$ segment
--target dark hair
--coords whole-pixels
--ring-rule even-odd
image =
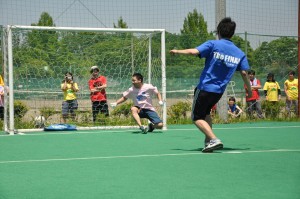
[[[91,69],[90,71],[91,75],[94,71],[96,71],[100,72],[99,68],[93,68],[95,69]]]
[[[135,73],[131,76],[134,77],[136,77],[139,81],[140,79],[142,83],[143,81],[143,76],[139,73]]]
[[[65,79],[61,82],[64,82],[66,78],[67,75],[70,75],[72,79],[73,82],[73,74],[70,72],[66,72],[64,78]]]
[[[252,74],[250,75],[255,75],[255,71],[253,70],[249,70],[248,73],[248,75]]]
[[[290,74],[295,75],[295,72],[293,71],[289,71],[288,74],[290,75],[292,75]]]
[[[225,17],[227,18],[222,19],[219,23],[217,27],[217,32],[220,36],[222,38],[226,38],[230,39],[234,34],[235,33],[236,23],[233,21],[232,21],[230,17]]]
[[[276,81],[274,77],[274,74],[272,73],[268,73],[267,78],[267,82],[275,82]],[[269,77],[272,77],[272,80],[268,80]]]
[[[236,102],[235,98],[234,97],[230,97],[228,101],[232,101]]]

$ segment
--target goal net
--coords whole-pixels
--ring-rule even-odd
[[[95,122],[92,118],[92,107],[88,82],[91,77],[90,71],[91,67],[97,65],[100,70],[100,75],[107,77],[107,86],[106,90],[108,103],[114,102],[121,97],[123,92],[132,86],[131,81],[132,74],[136,72],[141,73],[144,77],[144,83],[150,83],[157,87],[165,101],[166,97],[165,58],[165,31],[161,29],[124,29],[90,28],[52,27],[30,26],[8,26],[3,29],[2,43],[4,66],[3,72],[5,83],[9,92],[6,93],[4,126],[6,131],[12,134],[16,131],[37,131],[42,130],[44,125],[48,125],[62,123],[62,111],[63,93],[61,89],[61,84],[64,79],[66,72],[71,72],[79,88],[77,95],[78,105],[75,118],[67,118],[67,123],[76,125],[80,129],[138,128],[130,114],[131,99],[113,109],[109,106],[109,117],[99,114]],[[166,130],[166,104],[160,108],[157,99],[154,95],[153,104],[164,123]],[[146,125],[148,121],[142,121]]]

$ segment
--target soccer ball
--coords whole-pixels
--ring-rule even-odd
[[[45,125],[45,120],[44,116],[36,116],[34,120],[35,127],[38,128],[43,128]]]

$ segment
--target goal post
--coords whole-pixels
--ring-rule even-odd
[[[133,72],[140,72],[144,77],[144,82],[153,84],[161,92],[163,100],[166,101],[166,86],[165,29],[129,29],[105,28],[59,27],[31,26],[5,26],[2,44],[4,60],[4,74],[5,84],[9,89],[8,100],[6,100],[8,112],[5,122],[7,133],[12,134],[17,131],[21,132],[39,131],[43,128],[36,128],[34,118],[41,115],[46,118],[46,125],[62,123],[61,116],[63,96],[60,86],[66,72],[73,72],[74,80],[79,86],[77,97],[79,106],[74,119],[68,119],[67,123],[76,125],[78,129],[138,128],[126,109],[126,106],[130,106],[130,100],[120,105],[121,107],[117,110],[109,108],[109,117],[100,116],[96,123],[92,121],[90,94],[88,86],[91,66],[97,65],[100,69],[100,74],[108,79],[106,91],[108,100],[108,104],[121,97],[123,92],[131,86],[131,77]],[[158,104],[158,100],[154,97],[153,103],[164,124],[163,131],[167,126],[167,107],[165,102],[162,108]]]

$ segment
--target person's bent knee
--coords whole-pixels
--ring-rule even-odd
[[[155,128],[158,129],[162,129],[163,127],[163,123],[161,122],[162,123],[155,124]]]
[[[140,109],[137,107],[134,106],[132,107],[131,108],[132,115],[133,114],[139,113]]]
[[[191,118],[193,122],[194,123],[198,121],[199,120],[205,120],[207,116],[208,118],[208,115],[207,115],[203,116],[199,117],[201,116],[195,116]],[[210,115],[209,114],[209,116],[210,116]]]

